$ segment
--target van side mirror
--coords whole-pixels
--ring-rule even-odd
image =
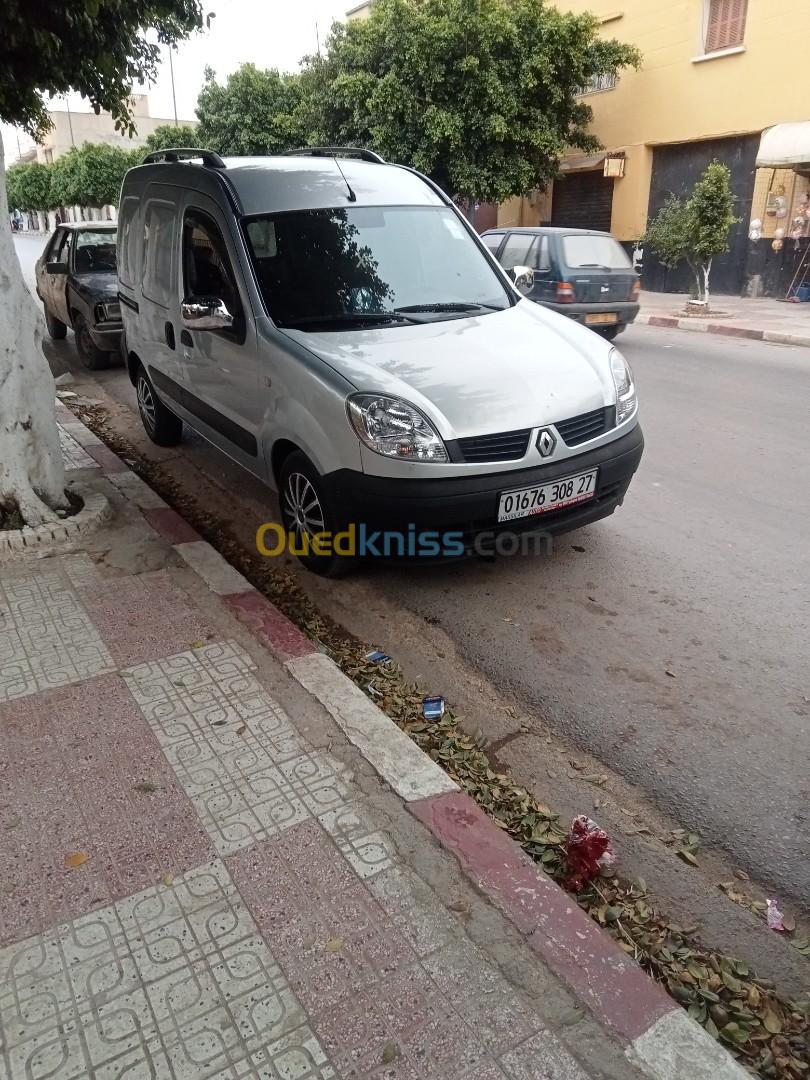
[[[183,324],[187,329],[206,330],[228,329],[233,326],[234,318],[221,298],[206,296],[192,296],[183,300],[181,307],[181,315]]]
[[[534,285],[534,272],[531,268],[524,265],[516,265],[511,268],[509,272],[515,286],[524,296],[531,292]]]
[[[66,262],[54,261],[48,261],[45,266],[45,272],[49,274],[58,275],[64,275],[68,274],[68,266]]]

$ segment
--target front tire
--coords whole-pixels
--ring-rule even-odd
[[[173,446],[178,444],[182,437],[182,421],[163,405],[155,392],[154,387],[143,366],[139,366],[137,373],[135,386],[139,411],[146,433],[153,442],[160,446]]]
[[[296,550],[296,556],[305,568],[321,576],[338,577],[351,572],[357,563],[355,557],[350,555],[324,554],[297,554],[303,549],[305,542],[320,533],[327,533],[332,541],[342,526],[331,505],[320,475],[306,456],[297,450],[284,460],[279,474],[279,498],[282,522],[288,535],[292,536]]]
[[[77,314],[74,318],[73,324],[77,350],[80,361],[87,370],[95,371],[107,368],[109,364],[109,357],[108,353],[98,348],[93,341],[86,322],[83,317]]]
[[[66,337],[67,327],[65,323],[58,319],[48,310],[47,305],[44,308],[44,314],[47,330],[49,335],[52,340],[62,340]]]

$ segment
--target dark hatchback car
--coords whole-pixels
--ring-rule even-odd
[[[568,228],[538,227],[489,230],[480,238],[511,276],[524,279],[526,283],[516,282],[527,297],[590,327],[611,339],[636,319],[639,309],[640,282],[631,262],[621,245],[608,233]]]
[[[36,288],[44,306],[47,329],[53,339],[64,339],[68,326],[73,329],[80,360],[85,367],[92,370],[103,368],[120,357],[122,325],[117,288],[116,223],[86,222],[58,226],[36,265]]]

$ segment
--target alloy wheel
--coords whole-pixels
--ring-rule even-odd
[[[299,542],[305,534],[310,540],[325,529],[325,521],[323,509],[314,487],[307,477],[299,472],[294,472],[289,475],[283,496],[283,510],[288,524],[294,531]]]
[[[137,386],[137,400],[142,419],[147,429],[151,433],[155,432],[156,425],[156,410],[155,401],[151,387],[145,376],[141,375],[138,379]]]

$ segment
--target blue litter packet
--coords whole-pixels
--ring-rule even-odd
[[[425,719],[432,720],[438,720],[444,715],[445,709],[445,702],[442,696],[428,696],[423,699],[422,712]]]

